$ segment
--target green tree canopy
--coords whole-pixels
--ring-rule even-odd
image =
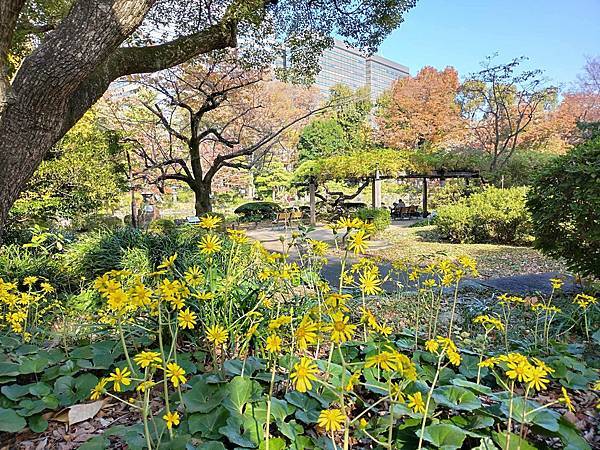
[[[94,112],[88,112],[68,134],[50,151],[11,210],[12,219],[20,221],[28,220],[39,221],[61,218],[71,219],[97,212],[102,207],[117,203],[119,194],[125,190],[125,171],[121,164],[115,137],[101,128]]]

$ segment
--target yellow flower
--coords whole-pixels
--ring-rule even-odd
[[[170,379],[174,387],[178,387],[181,383],[185,383],[187,381],[185,376],[185,370],[176,363],[169,363],[166,368],[165,377]]]
[[[385,336],[389,336],[392,332],[393,331],[391,327],[384,323],[385,324],[378,325],[380,324],[376,324],[375,329],[381,334]]]
[[[508,362],[508,369],[506,372],[506,376],[513,380],[518,380],[516,381],[522,382],[530,372],[531,366],[527,361],[522,361],[517,363],[513,362]]]
[[[331,293],[325,300],[325,304],[330,307],[334,309],[339,309],[343,311],[348,311],[348,309],[345,305],[347,299],[351,298],[351,295],[347,294],[335,293]]]
[[[227,231],[231,240],[239,244],[244,244],[248,242],[248,238],[243,230],[227,229]]]
[[[141,382],[136,388],[136,391],[141,392],[143,392],[142,393],[151,388],[155,385],[154,381],[150,380],[149,380]]]
[[[359,278],[359,286],[362,292],[367,295],[375,295],[381,292],[382,290],[380,287],[382,281],[376,273],[369,271],[361,274]]]
[[[55,289],[50,283],[46,282],[42,282],[40,285],[41,288],[43,292],[47,294],[51,293],[55,291]]]
[[[477,323],[482,325],[488,332],[494,329],[496,329],[500,331],[504,331],[504,324],[498,319],[494,317],[487,315],[478,315],[473,321],[473,323]]]
[[[346,416],[342,413],[340,409],[331,409],[327,410],[323,410],[320,414],[318,421],[318,425],[323,428],[328,432],[334,432],[342,430],[342,426],[346,419]]]
[[[552,278],[549,280],[553,289],[561,289],[564,283],[564,280],[557,278]]]
[[[106,378],[101,378],[97,384],[91,391],[90,399],[94,401],[99,399],[104,393],[105,391],[105,387],[108,381]]]
[[[203,236],[199,245],[200,253],[209,256],[220,251],[222,248],[222,243],[218,236],[211,234],[207,234]]]
[[[307,242],[310,244],[312,253],[317,256],[323,256],[327,253],[329,246],[326,242],[316,240],[312,239],[307,239]]]
[[[115,392],[121,392],[121,385],[128,386],[131,382],[130,375],[131,377],[131,372],[127,367],[122,370],[120,368],[116,368],[114,372],[110,374],[107,380],[112,381]]]
[[[336,224],[337,228],[347,228],[348,230],[354,228],[359,228],[363,222],[359,220],[361,219],[355,218],[352,219],[348,218],[340,218],[337,222]]]
[[[128,297],[126,293],[121,289],[116,289],[118,290],[108,293],[108,299],[107,303],[110,309],[116,312],[122,311],[126,308],[128,301]]]
[[[349,242],[349,247],[348,245],[349,250],[353,251],[355,255],[362,254],[366,252],[368,244],[367,241],[369,235],[366,234],[364,230],[361,229],[348,238]]]
[[[350,317],[344,316],[342,312],[338,312],[331,315],[332,323],[326,326],[325,330],[331,333],[331,338],[332,342],[338,343],[342,343],[347,341],[351,339],[357,326],[348,323]]]
[[[422,397],[421,391],[414,394],[407,394],[408,402],[407,406],[412,409],[414,413],[425,413],[425,403]]]
[[[162,361],[159,353],[150,351],[142,351],[134,357],[134,361],[142,368],[146,368],[153,364],[160,364]]]
[[[266,350],[272,353],[280,352],[282,347],[282,338],[274,334],[271,335],[266,338]]]
[[[206,291],[207,292],[201,292],[193,294],[198,300],[204,301],[208,301],[214,299],[215,296],[214,293]]]
[[[573,405],[572,401],[565,388],[561,386],[562,395],[559,399],[559,402],[564,403],[568,410],[575,413],[575,409]]]
[[[168,429],[170,429],[174,426],[175,426],[179,425],[180,421],[180,417],[178,413],[179,412],[169,412],[171,413],[166,413],[163,417],[166,423]]]
[[[175,253],[175,254],[169,257],[165,258],[162,262],[157,268],[166,270],[171,268],[174,267],[175,260],[177,259],[177,253]]]
[[[311,320],[308,316],[305,316],[300,323],[294,333],[294,335],[297,341],[298,347],[301,350],[307,350],[308,346],[316,343],[318,339],[317,334],[318,329],[318,325]]]
[[[275,330],[280,328],[285,325],[290,324],[292,321],[292,317],[287,315],[283,315],[269,322],[269,329],[271,330]]]
[[[218,224],[223,220],[217,216],[207,215],[204,217],[202,217],[198,225],[203,228],[210,230],[216,228]]]
[[[31,286],[37,282],[38,281],[38,277],[36,276],[28,276],[23,279],[23,284],[26,286]]]
[[[184,275],[185,280],[192,286],[197,287],[204,282],[204,276],[200,268],[196,264],[187,270]]]
[[[350,377],[345,387],[345,390],[349,392],[353,390],[354,386],[359,383],[360,377],[360,372],[354,372]]]
[[[294,364],[294,370],[290,373],[290,378],[294,384],[296,390],[302,393],[306,392],[312,388],[312,383],[310,382],[318,379],[315,374],[319,371],[316,365],[310,358],[302,357],[299,363]]]
[[[385,371],[392,371],[396,370],[397,366],[397,360],[395,354],[389,351],[383,351],[377,354],[367,357],[365,363],[366,368],[377,366]]]
[[[540,366],[532,366],[530,370],[526,373],[524,381],[528,383],[528,387],[537,390],[545,390],[550,380],[546,378],[547,374],[546,370]]]
[[[439,343],[435,340],[431,339],[431,340],[426,341],[425,345],[425,349],[429,352],[433,353],[437,353],[437,352],[439,348]]]
[[[227,340],[228,335],[226,329],[219,325],[215,325],[207,328],[207,339],[216,346],[224,344]]]
[[[192,313],[188,307],[186,310],[179,312],[178,317],[178,322],[180,327],[184,329],[192,329],[195,327],[197,316],[193,311]]]
[[[480,363],[479,364],[478,363],[479,367],[484,367],[493,368],[497,362],[497,358],[492,357],[484,360]]]
[[[448,348],[447,352],[447,356],[450,363],[456,366],[459,366],[461,362],[461,357],[459,353],[458,352]]]

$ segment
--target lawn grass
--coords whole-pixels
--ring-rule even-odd
[[[444,257],[454,258],[464,254],[477,259],[479,271],[483,278],[518,275],[528,273],[534,273],[557,272],[566,273],[567,269],[563,263],[545,256],[538,251],[530,247],[489,244],[455,244],[442,241],[436,232],[436,227],[432,225],[411,228],[392,225],[376,237],[380,240],[390,242],[388,247],[368,251],[370,255],[389,261],[405,259],[412,263],[424,263]]]

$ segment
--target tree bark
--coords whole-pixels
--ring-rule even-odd
[[[212,186],[212,181],[204,182],[197,183],[194,188],[195,200],[195,211],[197,218],[207,213],[212,212],[212,204],[211,200]]]
[[[163,45],[135,48],[119,47],[142,22],[155,0],[77,0],[69,14],[35,51],[24,60],[10,86],[5,85],[3,56],[5,51],[0,47],[0,239],[10,209],[47,152],[83,115],[104,93],[112,81],[129,74],[154,71],[169,68],[197,55],[217,49],[235,46],[236,23],[231,20]],[[23,2],[16,0],[2,1],[0,8],[0,45],[7,41],[5,29],[14,30],[9,15],[4,16],[4,11],[20,10]]]

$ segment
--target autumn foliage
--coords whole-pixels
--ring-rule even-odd
[[[460,85],[458,72],[452,66],[439,71],[432,67],[425,67],[414,77],[409,77],[398,80],[394,85],[383,103],[382,113],[379,119],[379,125],[382,139],[387,146],[406,148],[415,148],[426,143],[434,146],[447,145],[463,138],[465,129],[463,120],[460,114],[460,107],[456,99]]]

